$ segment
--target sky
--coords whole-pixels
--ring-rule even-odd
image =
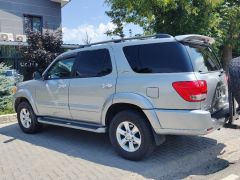
[[[87,33],[92,43],[95,42],[107,40],[111,39],[111,37],[105,36],[105,31],[114,29],[115,25],[111,21],[111,20],[105,13],[106,10],[110,8],[105,4],[104,5],[104,0],[73,0],[63,8],[62,11],[62,15],[63,37],[64,43],[73,44],[83,44],[83,39],[85,39]],[[142,29],[136,25],[131,24],[125,25],[124,32],[129,37],[129,29],[132,29],[133,35],[136,34],[142,33]]]

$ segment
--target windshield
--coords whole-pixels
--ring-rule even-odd
[[[221,65],[218,60],[211,48],[206,46],[186,45],[188,51],[192,61],[193,65],[195,71],[202,72],[204,73],[214,71],[218,71],[222,69]]]

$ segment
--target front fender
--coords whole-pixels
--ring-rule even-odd
[[[13,101],[14,106],[15,106],[16,100],[19,98],[23,98],[27,99],[33,109],[34,113],[37,114],[38,114],[38,111],[35,103],[31,92],[29,90],[25,89],[19,89],[14,96]]]
[[[161,130],[161,125],[159,120],[155,112],[152,104],[148,99],[141,95],[134,93],[117,93],[108,98],[107,102],[106,102],[102,112],[102,122],[105,126],[105,121],[108,109],[112,106],[110,105],[122,103],[134,105],[142,109],[149,121],[155,131],[155,132],[159,132],[160,128]]]

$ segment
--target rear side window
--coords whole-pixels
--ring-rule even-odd
[[[93,77],[99,77],[107,75],[111,73],[112,71],[112,67],[110,55],[108,50],[106,49],[102,49],[98,50],[86,51],[79,52],[77,59],[76,66],[74,72],[75,76],[78,77],[82,78]]]
[[[140,45],[131,46],[127,46],[123,48],[124,53],[131,67],[135,72],[140,73],[171,73],[188,72],[192,72],[192,66],[189,57],[185,48],[184,45],[181,44],[177,42],[168,42],[166,43],[160,43]]]
[[[195,71],[206,73],[206,72],[217,71],[221,69],[222,68],[221,65],[215,55],[210,48],[205,46],[200,46],[188,45],[186,46],[192,61],[193,65]]]

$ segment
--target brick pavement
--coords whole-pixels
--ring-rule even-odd
[[[65,128],[50,126],[45,127],[42,132],[34,135],[29,135],[22,133],[17,124],[6,124],[0,126],[0,180],[4,179],[8,180],[15,179],[13,180],[44,179],[65,179],[69,180],[84,179],[115,179],[161,179],[186,178],[192,175],[206,175],[218,170],[214,168],[214,163],[221,163],[223,168],[227,166],[232,162],[236,161],[240,159],[240,144],[235,142],[240,142],[240,130],[224,129],[203,137],[193,136],[169,136],[166,143],[156,149],[156,151],[148,158],[139,162],[133,162],[125,160],[118,156],[113,150],[108,139],[108,135],[98,134]]]

